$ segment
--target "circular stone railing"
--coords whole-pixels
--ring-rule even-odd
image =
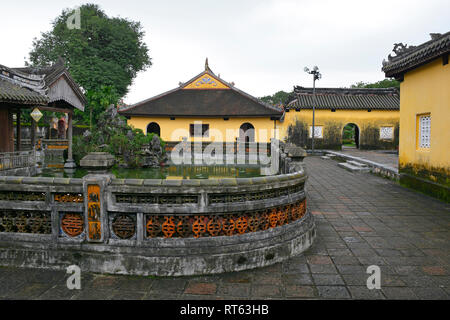
[[[73,263],[85,271],[131,274],[169,276],[220,273],[254,268],[280,262],[309,248],[315,236],[315,224],[306,207],[304,185],[307,178],[304,170],[293,173],[253,178],[194,180],[125,179],[115,179],[108,175],[88,175],[82,179],[27,177],[0,177],[0,265],[10,265],[52,268],[65,268]]]

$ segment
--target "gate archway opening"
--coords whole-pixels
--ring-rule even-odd
[[[359,144],[360,132],[359,128],[356,124],[352,123],[349,123],[344,126],[342,134],[342,148],[355,148],[359,149]]]

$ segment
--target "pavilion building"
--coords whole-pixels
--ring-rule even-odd
[[[72,157],[72,116],[75,109],[83,111],[86,103],[86,99],[80,87],[75,82],[66,68],[65,68],[63,59],[59,59],[55,64],[49,67],[45,67],[37,68],[33,67],[17,68],[9,68],[0,64],[0,153],[9,153],[21,150],[21,113],[25,111],[28,112],[35,108],[44,111],[60,112],[68,114],[68,129],[67,135],[68,143],[67,147],[68,151],[68,158],[66,166],[73,167],[74,163]],[[36,143],[35,134],[36,122],[32,120],[31,142],[33,150]],[[14,146],[14,122],[13,118],[14,114],[16,119],[16,143]]]
[[[181,141],[184,137],[187,141],[218,142],[233,142],[240,141],[269,143],[271,138],[280,138],[276,135],[280,125],[280,120],[284,113],[282,109],[268,104],[236,88],[233,83],[227,82],[211,71],[206,60],[205,70],[185,83],[180,83],[179,87],[124,108],[119,109],[119,113],[128,118],[128,124],[140,129],[145,133],[157,133],[164,141],[171,142]]]

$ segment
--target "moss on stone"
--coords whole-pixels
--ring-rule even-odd
[[[403,186],[414,189],[418,191],[431,196],[442,200],[446,202],[450,202],[450,193],[449,188],[443,185],[417,177],[407,174],[400,174],[400,184]]]
[[[450,168],[445,168],[429,167],[424,165],[407,163],[409,164],[400,164],[399,172],[412,176],[418,177],[422,179],[428,180],[432,182],[440,184],[447,187],[450,187],[450,180],[449,178]]]

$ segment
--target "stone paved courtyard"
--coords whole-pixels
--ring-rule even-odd
[[[0,298],[6,299],[249,299],[448,299],[450,294],[450,205],[404,188],[389,180],[369,174],[354,174],[338,167],[336,161],[311,157],[305,159],[310,176],[307,184],[308,206],[316,218],[318,237],[310,250],[283,263],[260,269],[234,273],[209,276],[169,278],[105,275],[82,273],[82,290],[68,290],[65,285],[67,276],[63,271],[0,268]],[[376,264],[381,267],[381,290],[367,290],[367,266]]]
[[[383,165],[390,166],[390,167],[398,169],[398,159],[399,157],[395,150],[359,150],[361,149],[343,147],[341,151],[338,152],[352,156],[363,158],[367,160],[373,161]]]

